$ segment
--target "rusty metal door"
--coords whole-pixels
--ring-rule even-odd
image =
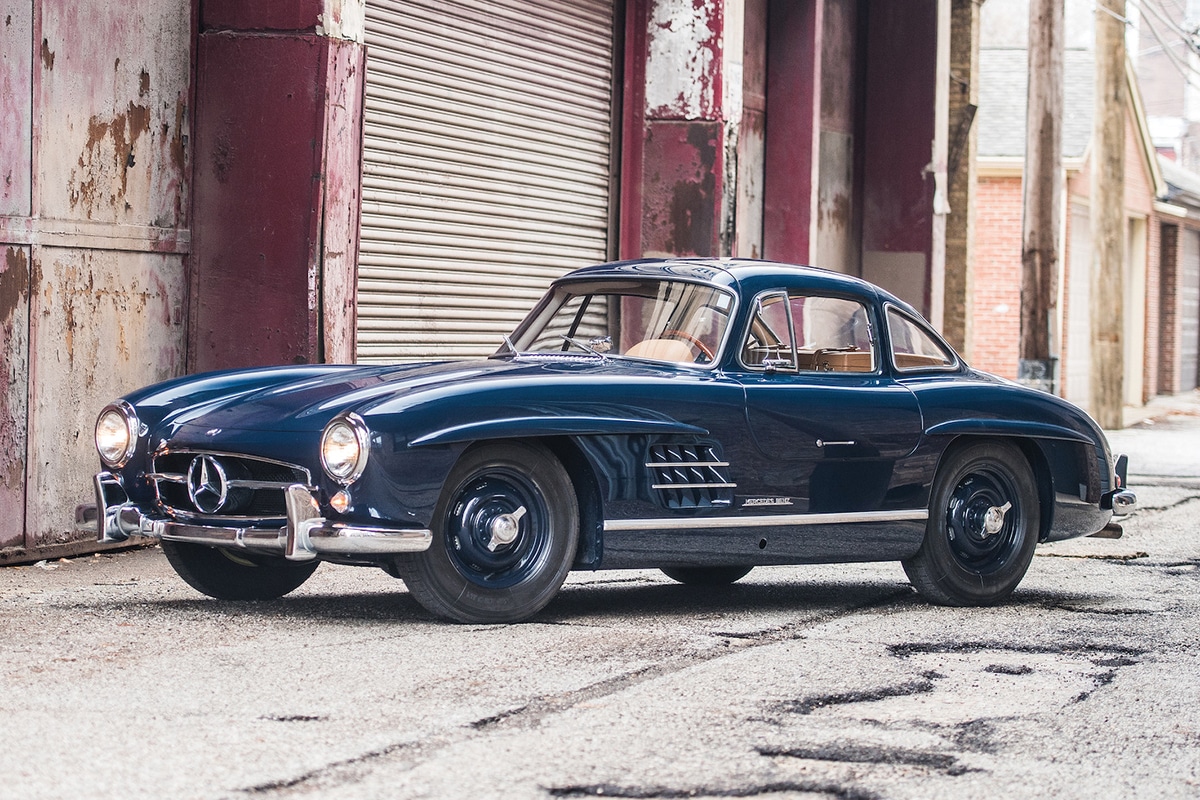
[[[95,1],[37,0],[27,4],[8,3],[0,30],[0,102],[6,127],[0,138],[0,336],[4,361],[0,373],[0,563],[25,553],[86,549],[95,535],[86,510],[94,503],[90,480],[98,465],[91,440],[96,411],[106,402],[141,385],[179,374],[184,366],[186,291],[185,257],[188,251],[188,109],[191,96],[191,4],[137,0],[116,4]]]

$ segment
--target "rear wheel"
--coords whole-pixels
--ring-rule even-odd
[[[1019,449],[1009,443],[990,441],[969,445],[948,454],[940,464],[931,498],[929,518],[923,543],[917,554],[902,564],[914,588],[933,603],[956,606],[985,605],[1000,602],[1009,596],[1023,578],[1031,562],[1038,535],[1040,512],[1039,496],[1030,465]]]
[[[243,552],[234,553],[226,550],[192,543],[163,540],[161,546],[170,564],[183,580],[199,592],[219,600],[268,600],[280,597],[296,589],[310,577],[320,563],[316,560],[300,562],[290,561],[283,558]]]
[[[702,586],[716,586],[727,585],[735,582],[749,573],[753,567],[727,566],[716,567],[665,567],[660,570],[670,578],[685,585]]]
[[[573,485],[556,457],[539,444],[514,441],[480,446],[466,452],[450,473],[434,511],[432,546],[424,552],[397,556],[396,567],[414,598],[431,613],[457,621],[473,623],[503,623],[524,620],[543,608],[556,595],[574,560],[578,540],[579,512]]]

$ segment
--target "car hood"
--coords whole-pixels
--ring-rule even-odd
[[[374,414],[393,414],[409,406],[444,400],[467,402],[466,398],[485,389],[501,390],[506,386],[526,386],[616,375],[647,378],[662,377],[675,370],[648,365],[583,358],[557,360],[493,359],[345,369],[283,381],[250,390],[241,389],[179,410],[163,421],[172,430],[162,432],[169,437],[183,434],[186,439],[199,430],[211,439],[219,431],[251,431],[288,433],[319,432],[336,414],[353,411],[370,420]]]

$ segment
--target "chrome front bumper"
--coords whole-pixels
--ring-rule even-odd
[[[288,559],[301,561],[314,559],[322,555],[347,557],[376,556],[425,551],[432,543],[432,532],[426,529],[404,529],[357,526],[331,522],[320,516],[318,504],[307,487],[296,485],[289,486],[286,493],[287,524],[281,528],[230,527],[194,524],[150,516],[128,501],[110,504],[110,492],[126,496],[120,480],[110,472],[100,472],[94,479],[97,502],[98,541],[103,542],[121,542],[134,535],[284,556]]]

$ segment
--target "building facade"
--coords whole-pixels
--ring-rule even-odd
[[[580,0],[513,2],[390,0],[209,0],[191,3],[3,0],[0,33],[0,339],[0,563],[77,551],[92,547],[92,420],[102,404],[139,386],[191,371],[283,363],[379,361],[487,355],[553,277],[590,262],[655,254],[753,256],[813,263],[881,282],[940,323],[949,304],[954,320],[964,318],[963,286],[969,260],[961,225],[947,249],[948,221],[969,212],[948,202],[952,184],[970,171],[968,95],[952,91],[951,51],[971,57],[979,4],[973,0],[712,0]]]

